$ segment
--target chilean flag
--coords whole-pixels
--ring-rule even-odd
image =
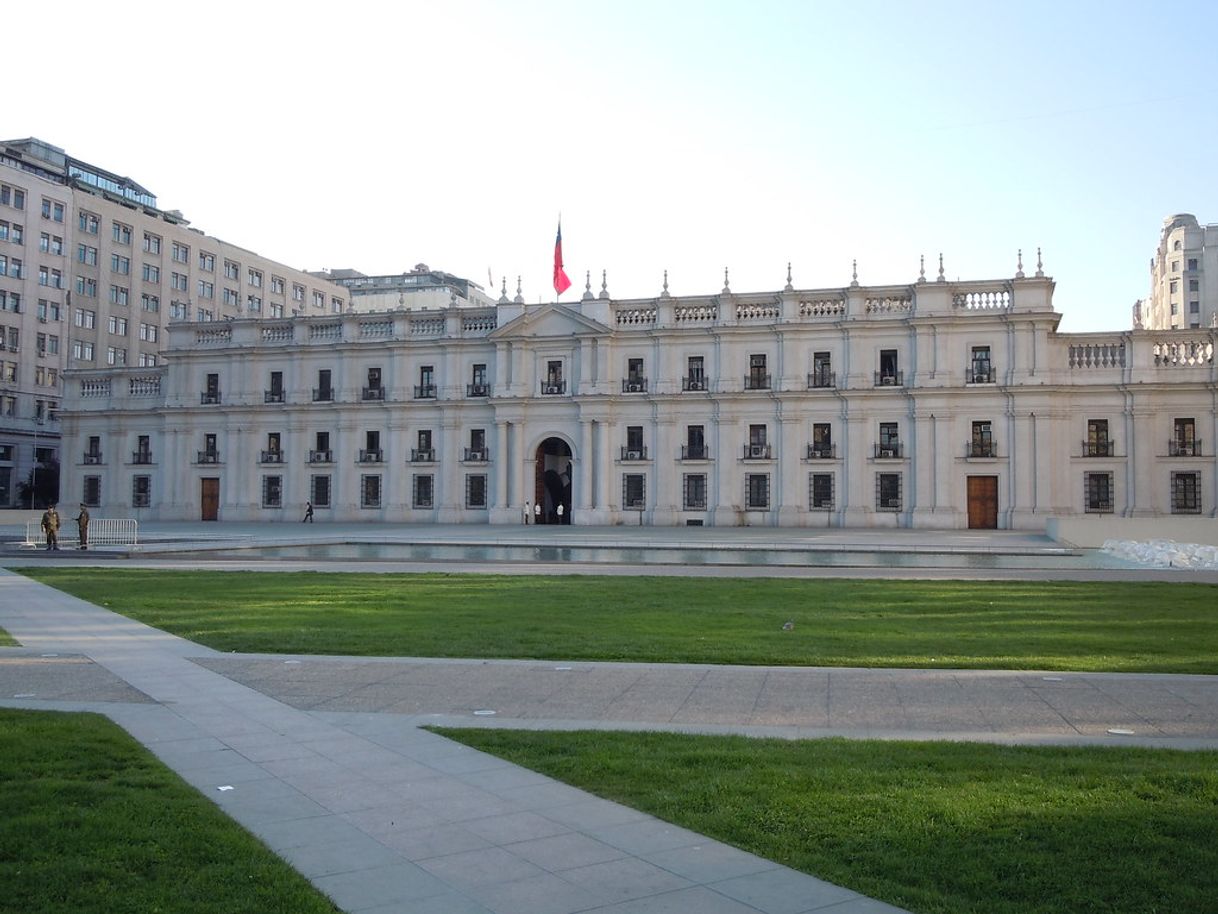
[[[561,221],[559,221],[554,253],[553,284],[556,292],[559,296],[570,287],[571,283],[563,269],[561,225]]]

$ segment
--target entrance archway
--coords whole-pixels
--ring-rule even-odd
[[[572,486],[573,480],[572,453],[568,444],[560,438],[550,437],[542,441],[537,449],[535,457],[535,505],[542,509],[534,514],[535,522],[543,524],[572,524]]]

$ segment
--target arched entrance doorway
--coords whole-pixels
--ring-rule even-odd
[[[535,454],[535,497],[534,504],[542,509],[533,516],[538,524],[572,524],[572,490],[573,474],[571,449],[565,441],[554,436],[542,441]]]

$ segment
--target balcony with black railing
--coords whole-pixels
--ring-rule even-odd
[[[767,460],[772,459],[772,448],[770,444],[754,443],[748,443],[743,446],[743,459],[748,460]]]
[[[358,455],[358,463],[363,464],[373,464],[383,462],[383,450],[379,449],[360,449]]]
[[[333,388],[314,388],[312,391],[312,398],[313,402],[332,402],[334,398],[334,393]]]
[[[222,398],[220,391],[208,391],[201,393],[200,398],[201,405],[220,405]]]
[[[1202,448],[1200,439],[1170,439],[1168,443],[1168,455],[1171,457],[1198,457],[1203,456]]]
[[[284,390],[264,390],[264,403],[284,403],[285,399]]]
[[[996,378],[991,364],[987,362],[975,362],[965,369],[965,380],[966,384],[988,384],[995,383]]]
[[[903,371],[876,371],[874,377],[874,385],[877,387],[904,387],[903,375]]]
[[[765,374],[752,373],[744,377],[744,389],[747,391],[762,391],[771,389],[771,375]]]
[[[151,451],[145,451],[137,450],[132,453],[132,464],[139,465],[151,465],[153,461]]]
[[[410,463],[435,463],[435,452],[434,448],[412,448],[411,453]]]
[[[463,461],[469,463],[485,463],[489,461],[489,450],[485,447],[479,448],[465,448],[463,454]]]
[[[965,443],[966,448],[965,455],[969,458],[993,458],[997,457],[997,452],[995,444],[992,440],[984,439],[979,440],[971,440]]]
[[[812,443],[807,446],[807,459],[811,460],[826,459],[836,459],[836,449],[834,444],[830,443]]]
[[[364,401],[383,401],[385,398],[385,388],[382,386],[372,386],[370,387],[363,387],[361,391],[361,399]]]
[[[197,451],[197,464],[220,464],[220,457],[217,451],[205,451]]]
[[[704,392],[708,390],[707,380],[705,376],[697,375],[695,376],[684,376],[682,379],[682,392]]]
[[[432,384],[422,384],[418,385],[414,385],[414,399],[436,399],[437,395],[436,385]]]
[[[100,452],[88,451],[83,454],[82,463],[86,465],[101,465],[103,462],[102,454]]]
[[[809,373],[807,377],[807,383],[808,389],[830,389],[836,387],[835,378],[835,372],[821,369]]]
[[[710,460],[709,449],[705,444],[697,445],[690,445],[689,444],[681,446],[681,460]]]
[[[620,447],[620,460],[629,462],[638,461],[644,461],[648,459],[646,447],[642,446],[630,447]]]
[[[284,463],[284,452],[280,450],[261,450],[260,462],[264,464],[280,464]]]
[[[1114,442],[1110,440],[1098,440],[1094,441],[1082,441],[1082,457],[1112,457],[1116,456]]]
[[[548,379],[541,382],[541,391],[542,395],[564,395],[566,391],[566,382],[560,379]]]
[[[903,456],[903,445],[897,441],[889,441],[874,444],[874,459],[901,459]]]
[[[466,388],[466,396],[472,398],[484,398],[490,396],[491,387],[489,383],[469,383]]]
[[[640,377],[626,378],[621,380],[622,388],[622,393],[646,393],[648,390],[648,379]]]
[[[332,463],[332,450],[328,449],[310,449],[308,460],[310,464]]]

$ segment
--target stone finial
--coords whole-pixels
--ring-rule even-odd
[[[924,255],[920,255],[920,266],[917,283],[926,283],[925,269],[925,265],[924,263],[925,259]]]
[[[859,288],[857,265],[857,258],[852,261],[852,280],[850,286],[852,288]]]
[[[1021,279],[1025,278],[1022,260],[1022,248],[1018,249],[1017,270],[1015,277],[1017,279]]]
[[[936,281],[941,283],[946,281],[945,279],[943,254],[939,253],[939,269],[937,279]]]
[[[590,271],[586,271],[586,284],[585,291],[581,297],[582,301],[594,300],[594,296],[591,290],[590,281]]]
[[[663,282],[662,291],[660,297],[663,298],[668,298],[670,297],[668,281],[668,273],[666,268],[663,273]]]
[[[786,283],[784,287],[784,292],[789,292],[793,291],[791,262],[788,262],[787,269]]]
[[[1044,278],[1041,249],[1038,245],[1037,252],[1037,269],[1035,275],[1036,278]]]
[[[610,295],[607,289],[607,271],[603,269],[602,272],[602,286],[598,298],[602,300],[610,300]]]
[[[728,271],[728,267],[725,267],[724,274],[724,287],[721,294],[731,294]]]
[[[405,311],[405,303],[404,292],[400,292],[398,300],[398,306],[397,310],[401,311]]]
[[[514,299],[514,303],[521,304],[525,304],[525,300],[522,293],[522,285],[521,276],[518,275],[518,280],[516,294]]]

